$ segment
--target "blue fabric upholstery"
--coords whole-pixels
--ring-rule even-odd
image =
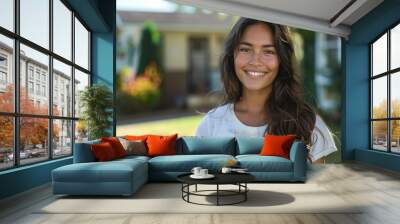
[[[292,172],[293,170],[293,165],[292,161],[289,160],[282,157],[272,156],[266,156],[254,155],[248,154],[250,155],[241,155],[235,156],[239,163],[239,166],[243,168],[247,168],[249,172]]]
[[[236,155],[253,154],[258,154],[260,153],[263,146],[264,140],[264,138],[262,137],[237,137],[236,140],[237,144],[236,145]]]
[[[125,159],[113,161],[103,162],[77,163],[60,167],[52,171],[53,185],[53,193],[56,194],[83,195],[95,195],[99,194],[104,195],[130,195],[136,192],[148,179],[148,165],[146,161],[139,159]]]
[[[210,155],[183,155],[165,156],[161,156],[155,157],[149,160],[149,168],[150,172],[159,171],[190,172],[193,167],[201,167],[206,168],[213,172],[219,171],[227,162],[227,161],[231,159],[236,159],[230,155],[212,154]]]
[[[256,177],[256,181],[306,181],[307,151],[303,143],[297,141],[293,143],[290,153],[290,160],[280,157],[258,155],[263,145],[263,138],[241,137],[236,139],[232,138],[215,138],[183,137],[178,139],[176,146],[178,155],[152,157],[142,156],[130,156],[107,162],[96,162],[90,147],[91,144],[99,143],[99,140],[75,144],[74,155],[74,164],[60,167],[52,171],[54,194],[87,195],[130,195],[134,193],[144,184],[148,181],[175,181],[178,175],[189,172],[194,167],[199,166],[208,169],[212,172],[218,172],[231,159],[236,159],[241,167],[246,168]]]
[[[94,141],[90,141],[82,143],[76,143],[74,148],[73,157],[73,162],[76,163],[95,162],[96,160],[91,150],[91,144],[96,144],[100,143],[100,140],[92,140]]]
[[[220,154],[235,155],[235,139],[230,137],[220,137],[216,138],[210,137],[200,137],[186,136],[180,138],[177,143],[177,154],[193,155],[200,154]]]

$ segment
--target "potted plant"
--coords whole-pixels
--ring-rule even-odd
[[[87,128],[89,141],[91,140],[107,136],[111,136],[108,130],[111,126],[112,122],[113,106],[113,98],[112,93],[109,88],[104,85],[100,84],[95,84],[87,87],[80,93],[80,101],[79,105],[82,109],[82,113],[81,118]]]

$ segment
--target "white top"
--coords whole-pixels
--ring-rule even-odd
[[[239,120],[234,112],[233,104],[227,104],[213,109],[207,113],[198,127],[196,132],[196,136],[206,136],[229,137],[245,136],[256,137],[263,137],[266,129],[267,125],[255,127],[246,125]],[[337,151],[336,145],[335,145],[332,134],[322,119],[317,115],[314,129],[311,138],[312,145],[310,153],[310,156],[313,162],[333,152]]]

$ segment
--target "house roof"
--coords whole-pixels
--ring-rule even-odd
[[[187,31],[218,32],[225,32],[229,30],[232,24],[232,16],[224,15],[220,15],[215,13],[211,14],[200,13],[183,13],[175,12],[171,13],[157,12],[124,11],[118,11],[117,13],[122,22],[126,24],[140,24],[146,20],[150,20],[156,23],[158,30],[163,31]]]
[[[382,0],[295,0],[252,0],[250,1],[238,0],[168,0],[180,4],[189,5],[205,9],[246,17],[277,23],[309,30],[326,33],[343,37],[347,37],[351,31],[351,26],[370,11],[384,1]]]

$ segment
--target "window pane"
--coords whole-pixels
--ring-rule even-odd
[[[0,26],[7,29],[11,31],[14,31],[14,22],[13,24],[14,13],[13,0],[1,0],[0,15]]]
[[[75,69],[75,117],[80,117],[81,112],[80,101],[80,96],[81,92],[85,89],[85,87],[89,86],[89,75],[80,71],[81,70]]]
[[[20,107],[21,113],[30,114],[35,114],[48,115],[48,106],[49,102],[48,91],[48,56],[22,44],[21,43],[21,47],[20,60],[21,61],[20,68]]]
[[[70,60],[71,60],[71,50],[72,26],[71,22],[72,14],[70,10],[59,0],[53,0],[53,18],[54,16],[53,25],[53,51],[58,54]]]
[[[400,24],[391,30],[391,69],[394,69],[400,67]]]
[[[0,111],[5,112],[14,112],[14,88],[13,57],[13,40],[2,35],[0,35]]]
[[[49,159],[48,152],[48,119],[39,118],[21,117],[20,120],[20,163],[25,164],[37,162],[43,160]]]
[[[13,148],[13,128],[14,130],[13,122],[13,118],[9,116],[0,116],[0,166],[0,170],[3,169],[7,168],[12,167],[14,163]]]
[[[394,117],[400,118],[400,76],[400,72],[396,73],[391,75],[391,116]]]
[[[53,97],[53,115],[67,117],[72,117],[72,83],[71,66],[65,64],[55,59],[53,61],[53,93],[52,91]]]
[[[89,54],[88,50],[89,46],[89,33],[86,29],[80,22],[76,17],[75,19],[75,63],[83,67],[84,68],[89,69]]]
[[[20,0],[20,32],[22,36],[34,42],[43,47],[48,49],[49,43],[49,0],[34,0],[36,1],[28,0]]]
[[[77,120],[79,121],[75,121],[75,143],[87,141],[88,139],[88,131],[86,123],[84,120]]]
[[[373,72],[373,76],[387,71],[387,33],[380,38],[372,45],[373,49],[372,56],[373,61],[372,62]]]
[[[373,96],[373,113],[372,117],[375,118],[386,118],[387,116],[387,77],[385,76],[380,78],[373,80],[373,90],[372,88]]]
[[[387,121],[373,121],[372,124],[372,129],[373,149],[381,150],[383,151],[387,151]]]
[[[391,151],[393,152],[400,153],[400,120],[393,120],[395,121],[391,121]]]
[[[58,157],[72,154],[72,121],[70,120],[53,120],[53,157]]]

